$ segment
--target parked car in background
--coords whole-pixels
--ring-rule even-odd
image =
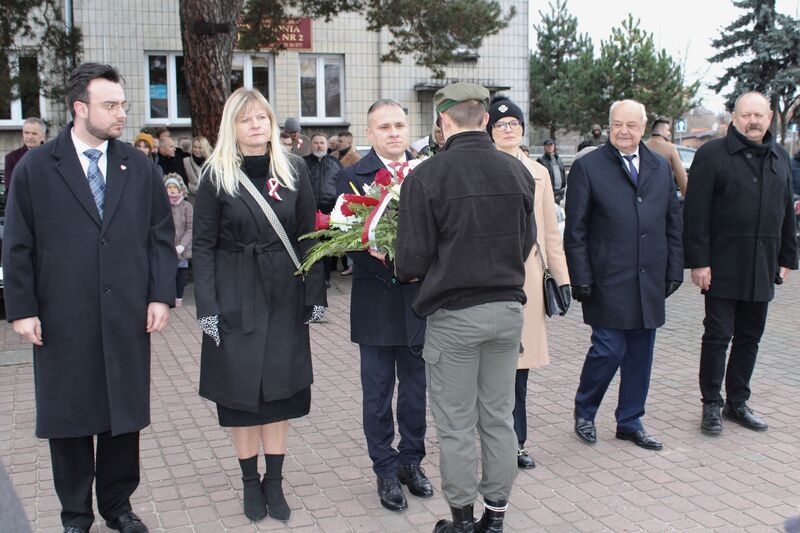
[[[689,147],[681,146],[676,146],[684,168],[688,176],[690,167],[693,161],[696,150],[697,149]]]

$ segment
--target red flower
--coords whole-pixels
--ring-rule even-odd
[[[375,175],[374,183],[383,186],[387,186],[391,185],[392,176],[389,170],[385,168],[381,168]]]
[[[341,213],[346,217],[353,216],[354,212],[352,211],[347,203],[343,203],[341,207]]]
[[[368,196],[357,195],[353,194],[344,194],[344,198],[346,202],[369,206],[379,205],[379,200]]]
[[[315,226],[315,230],[330,229],[330,216],[325,214],[320,211],[316,212]]]

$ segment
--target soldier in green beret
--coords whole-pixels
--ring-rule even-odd
[[[435,94],[434,102],[446,143],[437,155],[420,164],[403,183],[395,259],[397,277],[402,281],[420,281],[419,291],[412,307],[418,315],[427,317],[426,341],[423,350],[431,405],[441,449],[442,491],[451,508],[452,520],[441,520],[435,525],[434,533],[502,531],[505,510],[517,471],[516,456],[517,439],[513,427],[514,387],[523,316],[525,261],[534,244],[536,233],[533,211],[535,181],[519,159],[496,149],[486,132],[489,91],[473,83],[458,83],[446,86]],[[476,427],[481,440],[482,478],[476,480],[477,460],[474,441]],[[479,494],[483,496],[484,514],[476,524],[472,505]]]

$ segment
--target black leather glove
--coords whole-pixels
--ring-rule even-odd
[[[665,294],[665,298],[667,298],[677,291],[680,286],[682,285],[682,281],[672,280],[667,280],[666,285]]]
[[[580,285],[578,286],[572,286],[572,297],[573,299],[582,303],[587,302],[591,298],[592,294],[592,285]]]
[[[780,276],[780,272],[775,273],[775,277],[774,281],[775,285],[779,285],[783,284],[784,279]]]
[[[561,295],[562,299],[564,303],[564,314],[568,312],[571,302],[571,289],[570,285],[563,285],[559,287],[559,291]]]

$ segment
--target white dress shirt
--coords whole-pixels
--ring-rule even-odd
[[[86,150],[93,149],[99,150],[102,154],[98,161],[98,166],[105,183],[106,182],[107,166],[107,158],[108,140],[105,141],[97,146],[89,146],[78,138],[75,133],[73,128],[71,131],[72,140],[85,175],[87,175],[90,160],[84,153]]]
[[[630,154],[625,154],[618,150],[618,152],[623,159],[628,155],[635,155],[631,162],[635,167],[638,174],[640,167],[639,147],[637,146],[636,150]],[[626,159],[624,164],[628,165],[628,161]]]

